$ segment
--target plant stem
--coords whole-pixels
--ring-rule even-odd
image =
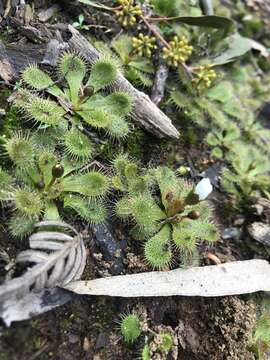
[[[154,28],[156,27],[154,27],[148,22],[147,18],[142,15],[140,15],[141,20],[142,19],[145,24],[149,29],[161,42],[165,47],[169,48],[171,46],[168,43],[159,32],[159,31]]]
[[[52,176],[52,178],[50,182],[46,188],[46,191],[50,189],[55,182],[55,181],[57,178]]]

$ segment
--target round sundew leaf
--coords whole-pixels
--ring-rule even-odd
[[[92,67],[90,76],[87,85],[93,86],[93,87],[96,93],[97,92],[103,88],[110,85],[116,78],[117,74],[117,70],[116,66],[106,59],[100,59],[96,61],[96,62]]]
[[[15,165],[19,167],[26,167],[33,162],[35,152],[33,143],[26,137],[22,137],[24,136],[20,133],[15,133],[5,144],[5,148],[8,155]]]
[[[55,102],[48,99],[44,99],[39,97],[33,96],[30,103],[28,104],[26,108],[27,112],[31,118],[32,118],[36,121],[50,126],[57,126],[61,122],[63,117],[66,113],[64,109],[61,107]]]
[[[196,221],[195,222],[195,226],[197,233],[197,238],[198,238],[203,241],[206,241],[210,243],[217,241],[219,238],[219,236],[217,228],[215,225],[215,224],[208,222],[203,222],[198,220]]]
[[[107,212],[105,207],[103,203],[102,202],[95,199],[86,199],[79,196],[73,195],[69,195],[65,197],[64,202],[64,207],[67,208],[71,208],[78,213],[79,216],[92,224],[99,224],[104,222],[106,218]]]
[[[125,342],[129,344],[133,343],[141,334],[142,331],[139,318],[138,315],[134,314],[128,314],[123,316],[121,323],[121,332]]]
[[[31,100],[33,96],[33,94],[29,91],[22,88],[20,88],[16,93],[16,94],[13,104],[14,102],[15,107],[16,107],[20,110],[26,111],[27,110],[27,106]]]
[[[68,178],[63,179],[64,190],[70,192],[76,192],[89,197],[99,197],[105,195],[109,189],[110,184],[108,178],[104,175],[99,172],[95,171],[91,171],[87,173],[82,175],[77,175],[76,177]]]
[[[70,129],[72,130],[67,131],[64,135],[64,142],[65,148],[67,155],[71,157],[71,158],[84,160],[89,159],[92,157],[93,146],[89,138],[80,131],[75,128]]]
[[[123,117],[131,112],[132,108],[132,101],[131,96],[126,93],[122,92],[115,92],[111,94],[104,98],[104,104],[112,114],[117,115],[115,116]]]
[[[0,167],[0,201],[7,200],[8,200],[10,196],[9,193],[11,191],[13,183],[13,178],[5,171]]]
[[[80,111],[79,113],[82,117],[86,123],[96,128],[105,128],[109,125],[110,121],[110,118],[106,111],[98,110],[82,110],[84,111]]]
[[[69,91],[70,99],[73,104],[77,106],[79,98],[79,92],[82,85],[83,80],[86,74],[86,66],[83,60],[77,55],[67,52],[63,54],[63,55],[59,63],[59,70],[60,76],[65,78],[69,85]]]
[[[62,56],[60,60],[58,68],[59,70],[60,76],[65,78],[67,79],[72,77],[76,77],[80,79],[80,81],[82,81],[86,73],[86,66],[83,60],[77,55],[72,53],[66,52],[62,55]]]
[[[22,78],[26,84],[37,90],[42,90],[54,84],[53,80],[51,79],[49,75],[48,75],[37,67],[37,65],[31,65],[26,68],[22,74]]]
[[[41,214],[43,207],[42,199],[40,197],[38,193],[32,190],[28,189],[17,189],[14,193],[14,200],[16,209],[20,211],[24,216],[30,217],[37,216]]]
[[[150,196],[138,195],[140,196],[133,197],[131,203],[132,216],[137,225],[141,227],[146,233],[150,234],[155,232],[157,228],[157,224],[159,220],[164,219],[166,216],[159,207]]]
[[[112,162],[113,167],[115,170],[118,176],[120,176],[120,177],[125,175],[125,169],[128,164],[129,164],[129,160],[127,154],[121,153],[119,154],[118,154]]]
[[[128,219],[131,215],[132,214],[130,200],[129,198],[123,198],[118,201],[117,202],[115,206],[115,212],[118,217],[122,219]]]
[[[160,336],[162,337],[162,341],[160,345],[159,346],[159,350],[163,353],[167,354],[172,348],[174,344],[174,343],[173,339],[171,335],[167,333],[164,333]]]
[[[28,217],[22,216],[22,214],[18,212],[11,217],[11,218],[8,224],[9,230],[12,236],[16,238],[23,238],[23,237],[31,234],[34,230],[34,226],[38,221],[38,217]]]
[[[165,225],[157,234],[146,242],[144,250],[145,259],[149,264],[152,267],[156,269],[163,269],[167,267],[170,263],[172,258],[172,253],[170,247],[170,229],[169,225]]]
[[[129,126],[128,124],[123,118],[114,116],[112,114],[110,121],[110,122],[107,127],[107,130],[109,134],[112,138],[118,139],[122,139],[126,137],[128,135],[129,131]]]
[[[142,351],[141,355],[141,359],[144,360],[151,360],[151,355],[150,348],[148,344],[145,344]]]
[[[52,170],[53,166],[57,163],[57,159],[56,155],[52,152],[45,149],[46,150],[41,150],[39,155],[38,158],[38,164],[40,171],[41,169],[43,181],[45,186],[49,184],[51,180],[52,174]]]
[[[173,226],[172,237],[174,243],[178,249],[182,249],[192,251],[196,245],[196,241],[198,240],[197,233],[197,229],[194,225],[196,221],[195,219],[195,221],[188,219],[183,219],[180,224],[179,224]]]

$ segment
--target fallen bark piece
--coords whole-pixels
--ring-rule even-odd
[[[179,135],[178,131],[173,125],[171,121],[150,99],[146,94],[135,89],[127,79],[119,72],[118,76],[114,84],[114,89],[117,90],[129,93],[133,99],[133,110],[131,116],[134,121],[150,132],[161,138],[168,137],[178,139]],[[89,41],[85,38],[75,29],[70,24],[69,29],[72,35],[72,36],[68,43],[70,45],[71,49],[79,53],[92,64],[100,57],[100,53],[93,47]]]
[[[188,269],[180,269],[164,272],[151,272],[97,279],[88,281],[78,281],[68,284],[64,288],[78,294],[93,295],[101,295],[125,297],[133,297],[178,296],[193,296],[212,297],[233,295],[237,295],[262,291],[270,291],[270,264],[264,260],[248,260],[246,261],[238,261],[212,266],[196,267]]]

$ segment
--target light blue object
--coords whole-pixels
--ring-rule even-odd
[[[209,179],[210,178],[203,178],[197,185],[195,189],[195,195],[196,193],[199,197],[200,202],[201,201],[206,199],[210,194],[213,191],[213,187]]]

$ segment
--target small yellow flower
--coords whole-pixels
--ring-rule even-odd
[[[119,23],[120,23],[125,27],[131,26],[135,25],[137,21],[137,17],[143,14],[140,5],[136,5],[133,0],[118,0],[119,5],[121,5],[121,9],[116,11],[116,15],[118,19]]]
[[[152,51],[156,49],[157,48],[156,43],[156,39],[155,37],[151,37],[147,35],[141,33],[137,36],[139,37],[133,37],[132,40],[133,49],[134,53],[142,57],[142,56],[149,57],[149,59],[152,55]]]
[[[213,82],[213,81],[217,76],[217,75],[216,71],[211,68],[211,65],[209,65],[205,64],[198,67],[197,69],[193,70],[194,76],[193,82],[199,90],[202,90],[210,88]]]
[[[184,63],[189,59],[192,53],[193,49],[193,47],[188,44],[188,41],[186,37],[181,37],[175,36],[172,41],[169,42],[169,46],[163,48],[163,57],[167,62],[169,66],[177,67],[179,64]]]

